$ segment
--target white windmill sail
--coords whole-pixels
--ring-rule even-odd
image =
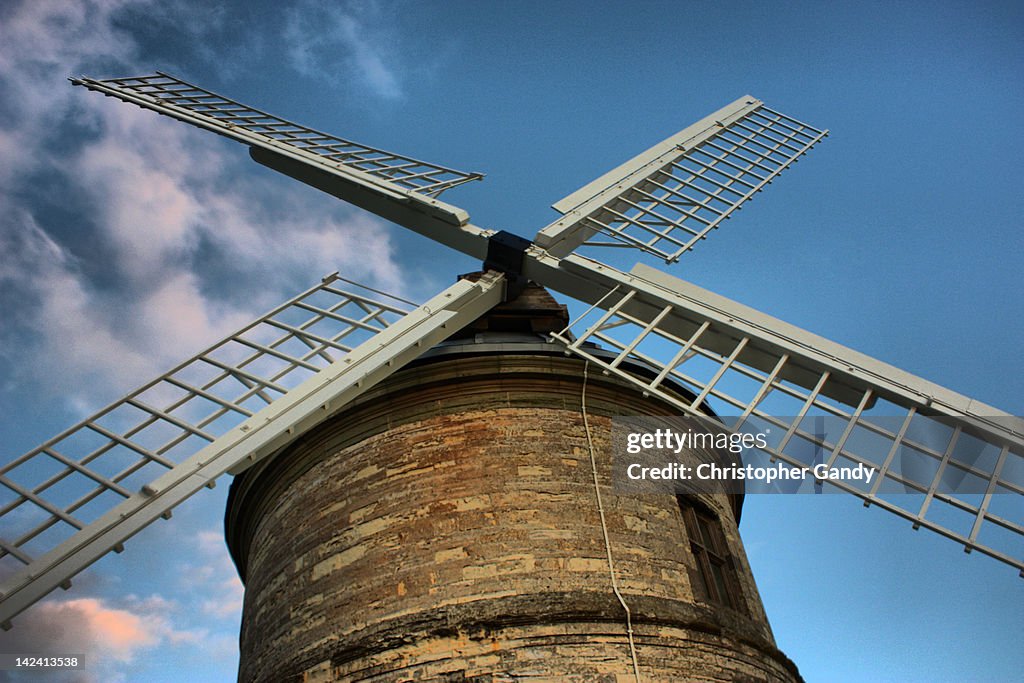
[[[351,400],[500,302],[505,278],[493,273],[475,282],[461,280],[421,306],[409,310],[339,286],[339,277],[331,277],[33,450],[0,467],[0,519],[3,531],[0,559],[13,559],[24,566],[0,583],[0,623],[10,626],[10,619],[58,586],[68,587],[72,577],[110,551],[120,552],[126,540],[160,517],[170,518],[171,509],[227,472],[237,474],[343,408]]]
[[[483,174],[464,172],[364,145],[291,122],[209,91],[167,74],[158,72],[152,75],[100,80],[84,77],[70,79],[72,83],[171,117],[247,145],[254,160],[383,217],[478,258],[485,257],[486,240],[477,239],[482,230],[468,225],[469,215],[464,210],[436,199],[443,192],[466,182],[483,179]]]
[[[634,247],[672,263],[693,247],[829,133],[770,109],[757,99],[747,95],[672,136],[602,176],[552,206],[564,216],[539,231],[534,241],[553,255],[565,256],[583,244]],[[612,242],[590,242],[597,235],[610,238]]]
[[[593,306],[556,337],[573,353],[667,401],[699,420],[709,420],[701,407],[709,405],[726,420],[729,431],[739,432],[750,423],[774,429],[777,438],[766,450],[775,459],[797,467],[809,465],[808,454],[824,448],[826,468],[864,465],[877,473],[865,486],[831,479],[827,483],[911,521],[914,528],[926,527],[961,544],[967,552],[978,550],[1024,572],[1021,544],[1024,534],[1024,420],[639,263],[630,274],[573,255],[558,261],[545,254],[527,254],[526,273],[570,295],[590,300]],[[591,352],[588,342],[616,352],[614,358]],[[832,428],[823,433],[815,429],[814,419],[825,416]],[[695,398],[683,400],[671,387],[681,385],[691,390]],[[636,367],[650,368],[649,374],[637,374]]]

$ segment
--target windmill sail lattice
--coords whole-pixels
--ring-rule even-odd
[[[168,75],[158,73],[148,76],[99,80],[82,77],[71,82],[248,145],[255,161],[451,247],[480,258],[486,253],[486,237],[480,229],[470,225],[468,212],[437,199],[441,192],[469,181],[482,179],[482,174],[463,172],[343,139],[291,122],[221,96]]]
[[[0,468],[0,519],[3,523],[0,558],[25,565],[0,583],[0,619],[3,623],[59,585],[68,586],[70,578],[109,551],[120,551],[126,540],[159,517],[169,518],[171,509],[226,472],[238,473],[340,409],[350,400],[499,302],[504,282],[500,275],[475,282],[461,281],[412,311],[371,297],[340,286],[334,275],[87,419]]]
[[[565,216],[538,232],[536,243],[556,255],[565,256],[583,243],[607,246],[632,246],[672,262],[677,260],[828,134],[764,106],[760,100],[746,96],[662,142],[558,202],[553,207]],[[586,242],[599,233],[614,242]]]
[[[682,413],[707,422],[702,406],[711,406],[732,432],[767,428],[776,436],[765,450],[775,459],[796,467],[809,466],[817,449],[823,449],[825,466],[850,467],[860,463],[878,469],[872,483],[828,480],[831,485],[933,531],[1024,571],[1018,548],[1024,537],[1021,503],[1024,495],[1024,420],[973,401],[846,348],[639,264],[629,285],[625,280],[557,337],[572,352],[677,406]],[[668,387],[682,385],[692,390],[695,398],[685,402]],[[617,354],[612,358],[591,351],[593,342]],[[824,433],[815,430],[815,419],[826,417],[830,428]],[[649,375],[636,374],[636,367],[653,368]]]
[[[700,416],[703,404],[732,419],[732,430],[754,422],[775,429],[772,458],[803,465],[812,450],[830,464],[871,463],[881,474],[867,487],[828,482],[902,517],[1024,571],[1024,427],[1020,419],[643,265],[626,273],[573,252],[596,234],[672,261],[697,243],[827,134],[745,97],[670,138],[555,204],[564,217],[540,231],[535,242],[474,226],[465,211],[435,198],[444,190],[480,177],[368,147],[280,119],[164,74],[152,76],[72,82],[245,143],[256,161],[485,262],[489,272],[477,282],[462,281],[410,311],[340,287],[332,280],[312,289],[96,415],[0,469],[0,510],[6,532],[0,543],[0,560],[24,566],[1,585],[0,622],[11,618],[157,518],[225,472],[237,473],[343,407],[350,400],[503,300],[507,282],[534,281],[592,307],[552,342],[674,404],[685,414]],[[696,398],[685,402],[664,388],[668,381],[689,387]],[[807,422],[827,418],[839,422],[838,430],[817,430]],[[597,342],[617,355],[595,354],[587,342]]]
[[[251,146],[302,160],[343,175],[416,203],[462,222],[468,217],[435,199],[442,192],[463,183],[484,178],[482,174],[464,172],[364,145],[297,124],[245,105],[163,73],[146,76],[97,80],[86,77],[71,79],[73,83],[169,116]]]

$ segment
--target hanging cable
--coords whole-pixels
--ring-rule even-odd
[[[586,408],[586,396],[589,362],[585,360],[581,400],[581,410],[586,434],[597,505],[600,518],[612,588],[614,594],[625,612],[629,647],[634,676],[636,683],[641,683],[632,625],[631,612],[619,589],[613,559],[611,545],[602,500],[599,484],[596,459]]]

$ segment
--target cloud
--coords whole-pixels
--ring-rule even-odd
[[[202,597],[200,606],[203,613],[218,619],[237,619],[241,612],[244,593],[244,588],[231,561],[225,544],[223,532],[219,530],[201,531],[197,536],[197,554],[202,560],[201,564],[187,567],[186,572],[191,576],[190,583],[199,587],[199,592]]]
[[[38,225],[31,213],[23,209],[17,209],[0,223],[0,243],[12,257],[0,271],[0,284],[28,305],[16,310],[13,306],[6,311],[9,326],[23,329],[33,342],[29,347],[10,348],[20,340],[5,338],[9,345],[3,349],[3,355],[33,365],[47,363],[54,372],[52,382],[83,382],[100,381],[120,385],[151,370],[152,363],[141,350],[135,351],[118,336],[116,325],[92,305],[93,296],[78,269],[76,260]],[[67,387],[51,386],[56,392]],[[73,345],[70,350],[67,346],[69,339]]]
[[[145,0],[106,0],[79,2],[22,2],[6,8],[0,30],[0,87],[6,93],[0,115],[0,147],[4,161],[0,168],[0,186],[7,187],[10,179],[55,161],[49,153],[41,153],[42,144],[47,138],[47,133],[59,125],[72,107],[73,95],[65,79],[77,66],[90,63],[130,61],[136,49],[134,42],[117,28],[113,18],[125,9],[146,4]]]
[[[9,208],[0,219],[0,245],[6,247],[0,278],[9,295],[0,297],[9,328],[0,334],[0,353],[24,384],[37,379],[79,411],[97,407],[88,395],[121,393],[204,347],[333,271],[400,294],[403,285],[385,224],[296,184],[270,181],[251,164],[240,147],[137,108],[69,86],[64,74],[103,63],[129,73],[147,70],[135,64],[138,49],[131,37],[116,29],[118,13],[147,6],[143,0],[108,0],[90,3],[23,3],[9,10],[0,30],[0,89],[19,93],[0,109],[0,151],[10,151],[0,172],[0,203]],[[352,47],[351,56],[385,85],[387,71],[359,41],[360,25],[333,11],[333,25]]]
[[[15,628],[0,635],[0,646],[5,652],[59,655],[84,655],[85,667],[81,670],[67,673],[65,680],[102,683],[124,679],[124,671],[157,647],[194,646],[201,644],[208,635],[204,629],[186,630],[176,628],[171,615],[181,610],[175,602],[156,596],[144,599],[127,597],[123,606],[114,606],[102,599],[90,598],[44,601],[18,618]]]
[[[398,60],[390,46],[396,43],[396,38],[379,20],[380,11],[375,3],[350,4],[343,6],[306,1],[300,3],[289,12],[285,28],[285,36],[292,65],[298,72],[321,81],[336,83],[344,80],[361,82],[380,98],[392,100],[402,98],[402,89],[395,64]]]
[[[74,631],[79,642],[88,642],[78,647],[95,655],[109,656],[120,662],[130,661],[138,649],[155,646],[160,641],[155,622],[144,620],[141,616],[125,610],[106,608],[100,600],[84,598],[59,603],[44,605],[41,609],[40,621],[46,621],[48,617],[60,623],[66,635],[69,624],[76,624]]]

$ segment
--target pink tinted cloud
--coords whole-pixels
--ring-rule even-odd
[[[82,598],[61,603],[45,604],[40,611],[46,616],[68,623],[78,621],[92,642],[91,648],[105,651],[119,661],[130,661],[137,650],[157,644],[159,637],[152,624],[148,624],[139,616],[125,610],[107,608],[98,599]]]
[[[98,598],[81,598],[66,600],[46,600],[17,618],[14,629],[0,634],[0,649],[6,652],[76,655],[84,655],[85,668],[64,679],[99,683],[123,679],[124,672],[159,647],[174,646],[193,646],[204,641],[208,634],[205,630],[187,630],[176,628],[171,615],[181,609],[174,602],[155,596],[142,600],[127,598],[125,607],[115,607]]]

